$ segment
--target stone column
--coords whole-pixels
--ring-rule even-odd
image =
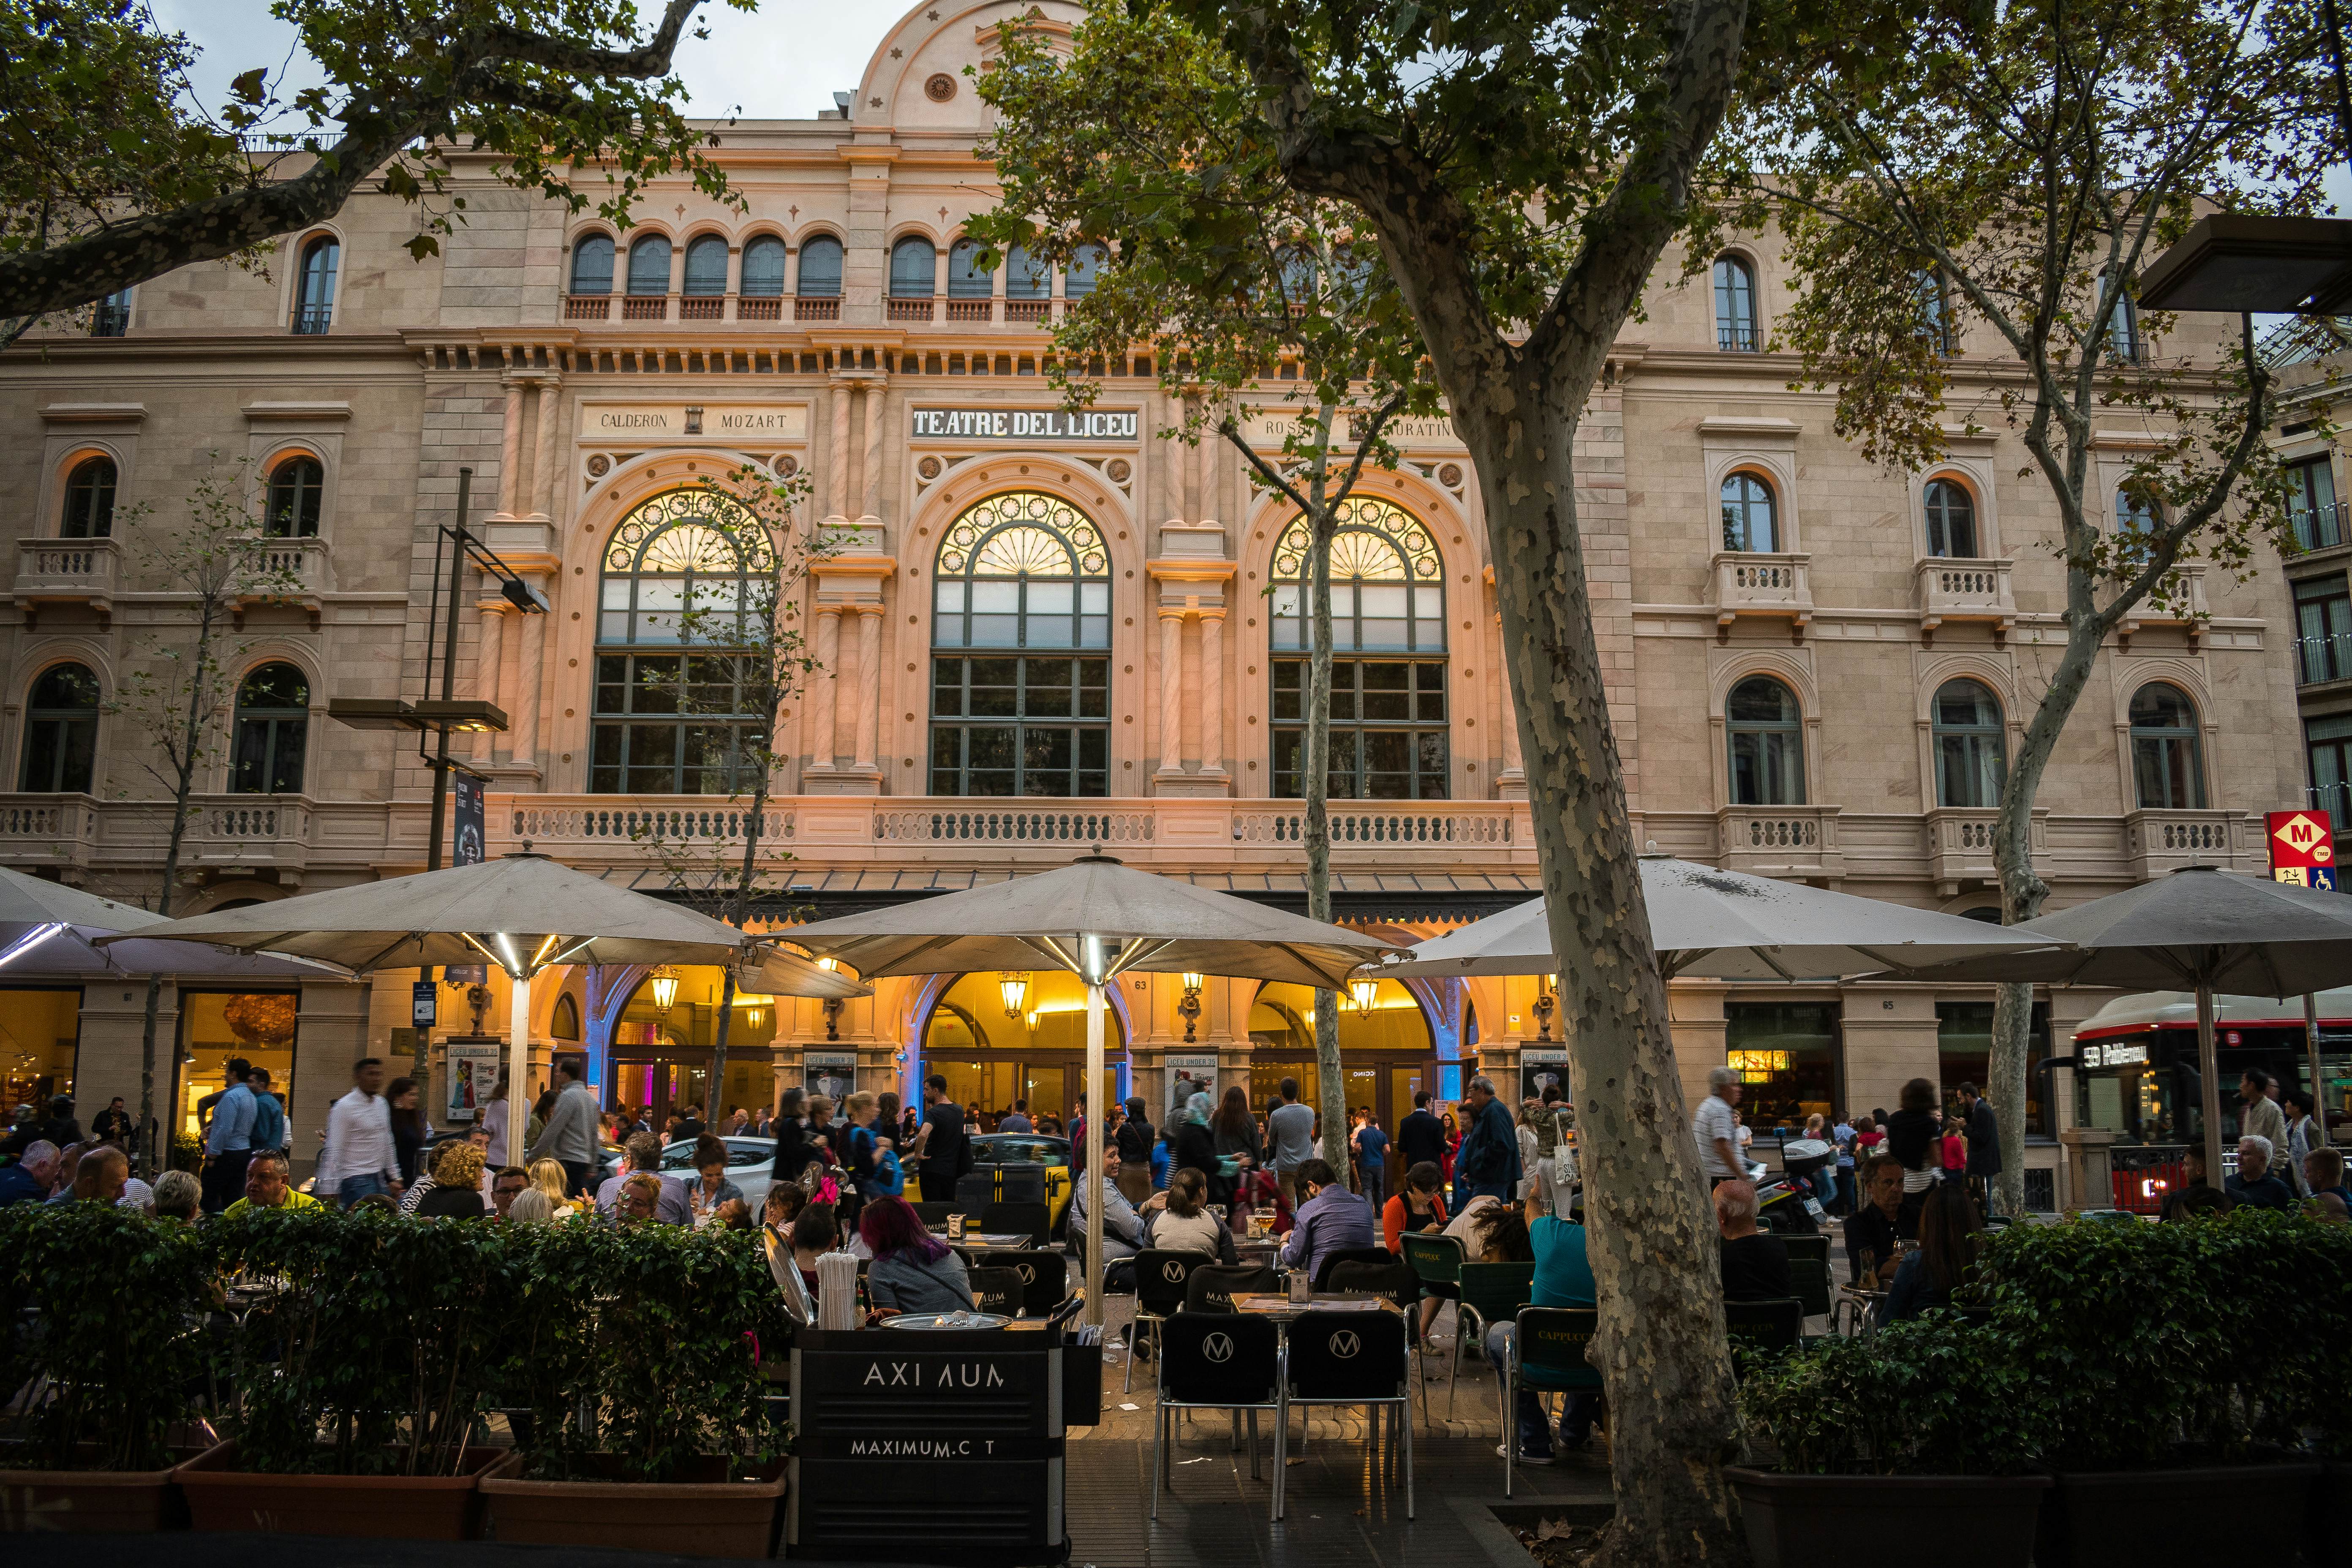
[[[497,683],[500,695],[499,705],[508,712],[509,729],[503,741],[501,750],[511,755],[516,739],[512,725],[519,700],[521,632],[520,614],[506,614],[502,609]]]
[[[1200,638],[1199,705],[1201,730],[1201,773],[1220,777],[1226,775],[1223,707],[1223,686],[1224,682],[1223,631],[1225,616],[1222,609],[1202,608],[1199,616]]]
[[[520,646],[514,685],[509,689],[514,704],[510,715],[513,761],[517,766],[535,767],[540,719],[546,616],[517,614],[510,616]],[[526,581],[544,591],[545,584],[526,574]]]
[[[1498,795],[1505,799],[1527,799],[1527,786],[1521,752],[1520,734],[1507,670],[1497,657],[1490,661],[1495,673],[1499,696],[1496,705],[1500,717],[1503,770],[1497,780]],[[1500,618],[1498,614],[1494,619],[1498,626]]]
[[[829,413],[830,429],[827,482],[828,507],[824,521],[830,525],[847,521],[846,504],[848,487],[850,407],[853,384],[837,380],[832,384]]]
[[[532,511],[535,516],[551,519],[556,515],[559,478],[563,466],[560,457],[562,436],[560,383],[552,378],[540,382],[536,410],[538,450],[533,468]]]
[[[505,403],[498,503],[498,515],[512,517],[521,500],[524,403],[524,386],[520,381],[509,380],[505,387]]]
[[[815,658],[819,666],[808,690],[810,772],[832,772],[835,766],[836,741],[841,607],[820,605],[816,611]]]
[[[884,413],[885,387],[877,383],[866,385],[862,400],[864,418],[861,509],[857,521],[862,524],[877,523],[881,487],[885,416]]]
[[[501,625],[507,607],[501,601],[478,605],[479,630],[475,661],[474,686],[477,698],[504,708],[508,705],[500,694],[499,668],[503,659],[503,637]],[[492,763],[498,736],[490,731],[475,731],[471,740],[471,758],[478,766],[487,766]],[[437,684],[428,696],[437,698]]]
[[[1183,447],[1181,491],[1178,500],[1181,515],[1188,521],[1198,521],[1205,512],[1202,487],[1202,442],[1187,442]],[[1188,420],[1198,410],[1201,399],[1188,396],[1185,400],[1185,412]]]
[[[1182,641],[1183,609],[1163,606],[1160,611],[1160,760],[1159,773],[1163,776],[1181,774],[1181,721],[1184,706]]]
[[[1203,489],[1199,509],[1199,521],[1209,524],[1217,521],[1222,507],[1223,461],[1227,444],[1224,436],[1213,430],[1202,437]]]
[[[882,605],[857,605],[857,705],[855,726],[855,766],[861,771],[877,770],[877,752],[881,685],[880,652]],[[868,395],[869,410],[877,402],[872,393]]]

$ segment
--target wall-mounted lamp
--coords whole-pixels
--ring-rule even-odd
[[[1533,1005],[1538,1023],[1538,1040],[1549,1043],[1550,1039],[1549,1024],[1556,1005],[1553,993],[1557,984],[1557,973],[1549,973],[1539,977],[1538,993]]]
[[[1182,975],[1183,994],[1177,1009],[1185,1025],[1184,1043],[1196,1044],[1196,1025],[1202,1011],[1200,994],[1205,976],[1199,972],[1185,972]]]

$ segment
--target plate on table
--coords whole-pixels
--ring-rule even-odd
[[[963,1331],[1003,1328],[1011,1320],[1007,1315],[963,1310],[898,1314],[883,1320],[882,1326],[894,1329],[926,1331]]]

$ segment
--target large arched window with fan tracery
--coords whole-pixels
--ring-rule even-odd
[[[1446,799],[1450,793],[1443,564],[1429,530],[1413,515],[1382,500],[1362,499],[1341,502],[1330,554],[1333,664],[1328,790],[1331,798]],[[1294,521],[1277,542],[1273,560],[1272,694],[1274,794],[1293,798],[1302,795],[1312,614],[1308,526],[1303,518]]]
[[[936,558],[930,794],[953,796],[1101,796],[1108,795],[1109,569],[1103,536],[1095,523],[1067,502],[1037,491],[1014,491],[991,497],[966,510],[949,528]]]
[[[676,490],[650,499],[625,516],[608,542],[602,572],[589,788],[604,794],[726,794],[737,788],[755,762],[762,718],[746,687],[759,657],[746,653],[766,636],[760,607],[773,597],[774,555],[758,519],[729,499],[702,490]]]

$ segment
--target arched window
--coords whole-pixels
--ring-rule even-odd
[[[601,234],[590,234],[581,237],[574,243],[570,292],[575,295],[593,296],[609,295],[612,291],[615,256],[614,243],[610,237]]]
[[[110,537],[118,477],[117,465],[108,457],[90,457],[81,461],[71,470],[67,482],[64,510],[60,520],[59,537],[67,539],[90,539]]]
[[[1998,805],[2005,772],[2005,742],[2000,709],[1991,691],[1976,680],[1961,679],[1946,681],[1934,695],[1931,714],[1938,806],[1959,808],[1990,808]]]
[[[936,559],[930,793],[940,796],[1103,796],[1108,794],[1108,668],[1110,585],[1106,545],[1097,524],[1066,502],[1042,492],[1014,491],[988,498],[967,510],[949,527]]]
[[[1095,289],[1100,267],[1107,256],[1106,247],[1098,244],[1085,244],[1076,248],[1066,271],[1065,297],[1070,299],[1082,298],[1091,294]]]
[[[93,337],[121,337],[126,335],[131,313],[133,289],[126,287],[109,295],[93,306],[90,331]]]
[[[317,458],[304,454],[282,461],[271,472],[267,493],[264,532],[272,538],[315,538],[320,529],[324,470]]]
[[[627,293],[636,296],[666,295],[669,289],[673,247],[667,238],[658,236],[645,236],[633,242],[629,251]]]
[[[805,240],[801,247],[796,292],[800,298],[836,298],[841,292],[843,271],[843,248],[840,241],[834,237],[820,235]]]
[[[2116,517],[2119,533],[2152,533],[2161,520],[2161,514],[2157,502],[2144,492],[2126,488],[2117,489],[2116,496]]]
[[[298,334],[320,334],[327,331],[331,321],[339,259],[339,242],[329,235],[313,238],[301,251],[298,273],[293,330]]]
[[[1010,300],[1035,300],[1051,299],[1053,280],[1051,268],[1033,259],[1025,248],[1018,246],[1010,248],[1007,257],[1006,297]]]
[[[983,248],[975,239],[961,238],[951,245],[949,257],[948,294],[950,298],[977,299],[992,297],[994,286],[993,269],[982,269],[978,264]]]
[[[1945,281],[1938,268],[1922,268],[1914,273],[1914,284],[1919,303],[1919,334],[1928,340],[1935,353],[1950,354],[1952,344],[1948,304]]]
[[[1722,351],[1750,353],[1759,350],[1755,287],[1752,270],[1744,259],[1729,255],[1718,258],[1712,266],[1718,347]]]
[[[730,794],[752,759],[761,720],[743,689],[744,660],[729,628],[750,620],[776,566],[759,520],[726,498],[698,489],[680,489],[654,497],[633,510],[613,532],[603,563],[589,788],[600,794]]]
[[[2137,805],[2143,809],[2204,809],[2206,803],[2201,769],[2201,747],[2196,709],[2188,696],[2175,686],[2149,682],[2133,695],[2128,712]]]
[[[1805,791],[1801,710],[1792,689],[1777,679],[1761,676],[1746,679],[1729,691],[1726,703],[1730,785],[1733,805],[1790,805],[1804,804]]]
[[[929,298],[936,289],[937,250],[929,240],[919,236],[910,236],[898,241],[892,248],[890,261],[889,293],[892,298]]]
[[[239,686],[236,702],[232,789],[238,793],[270,795],[302,793],[310,697],[307,682],[298,668],[276,661],[253,670]]]
[[[696,238],[688,246],[685,262],[683,293],[691,296],[723,296],[727,291],[729,267],[729,245],[724,237],[706,234]]]
[[[87,667],[73,662],[51,667],[36,679],[29,693],[20,789],[28,793],[89,793],[92,786],[101,693],[98,679]]]
[[[1720,489],[1723,547],[1727,552],[1768,553],[1779,551],[1776,500],[1770,483],[1756,473],[1739,470],[1726,478]]]
[[[786,270],[786,249],[783,240],[772,235],[764,235],[750,240],[743,248],[740,292],[747,298],[777,298],[782,295]]]
[[[577,999],[568,992],[558,995],[551,1016],[550,1035],[556,1039],[577,1041],[583,1038],[579,1005]]]
[[[1361,499],[1342,502],[1330,550],[1333,674],[1328,790],[1332,798],[1446,798],[1450,794],[1443,563],[1429,531],[1413,516],[1383,500]],[[1293,799],[1302,795],[1312,616],[1310,534],[1304,518],[1295,521],[1277,541],[1272,562],[1271,659],[1274,795]]]
[[[1979,553],[1972,495],[1958,481],[1938,479],[1928,483],[1924,492],[1928,554],[1939,558],[1974,559]]]
[[[2107,348],[2112,359],[2120,363],[2137,363],[2144,358],[2135,300],[2126,293],[2115,300],[2107,328]]]

